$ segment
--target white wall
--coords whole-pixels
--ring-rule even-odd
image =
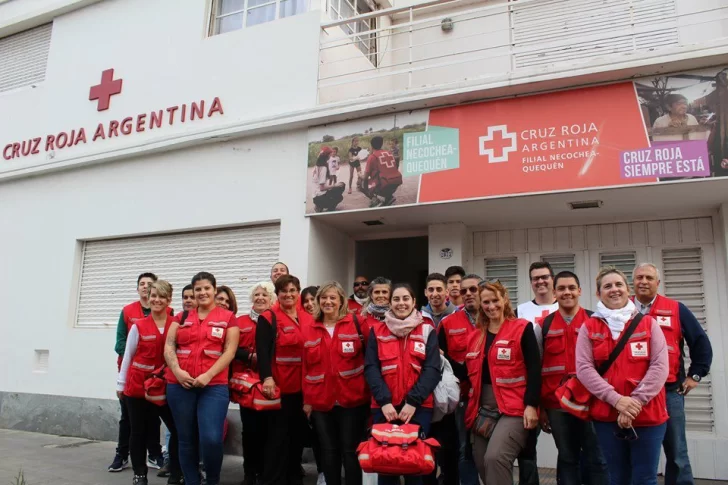
[[[306,141],[306,130],[277,135],[240,140],[167,153],[153,157],[100,165],[84,169],[19,180],[0,185],[0,224],[3,236],[0,241],[0,289],[4,310],[3,336],[0,343],[0,391],[41,393],[110,399],[114,397],[116,359],[113,353],[115,329],[73,329],[73,303],[76,297],[77,269],[80,263],[79,239],[116,237],[146,233],[171,232],[281,220],[280,258],[289,264],[291,271],[304,277],[309,271],[309,222],[303,214]],[[45,375],[32,373],[34,349],[50,349],[49,370]]]
[[[338,281],[348,291],[354,278],[353,271],[354,251],[354,241],[344,233],[327,225],[318,218],[311,218],[310,223],[310,236],[308,248],[308,282],[312,285],[320,285],[327,281]]]
[[[56,151],[53,161],[57,162],[86,155],[148,144],[152,141],[204,130],[218,126],[312,108],[316,102],[317,68],[320,12],[315,11],[212,37],[206,37],[208,22],[207,1],[181,2],[177,0],[108,0],[55,18],[45,83],[0,94],[0,113],[13,113],[0,119],[0,151],[9,143],[85,127],[89,143]],[[205,99],[207,107],[215,96],[220,97],[226,114],[194,122],[180,123],[123,137],[90,142],[97,124]],[[99,83],[102,71],[114,67],[115,78],[123,78],[123,92],[111,98],[110,109],[102,112],[97,111],[97,103],[88,100],[90,87]],[[0,162],[0,172],[43,162],[49,157],[42,153],[18,160]]]

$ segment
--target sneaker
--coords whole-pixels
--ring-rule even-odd
[[[108,470],[110,472],[119,472],[128,467],[129,463],[128,458],[124,459],[118,454],[116,454],[114,459],[111,465],[109,465]]]
[[[317,485],[326,485],[326,482],[325,477],[323,473],[319,473],[318,476],[317,481]]]
[[[139,475],[135,475],[133,478],[133,485],[148,485],[148,481],[146,476]]]
[[[157,469],[161,469],[164,465],[164,460],[162,456],[161,455],[157,457],[155,457],[149,456],[147,460],[147,466],[150,468]]]
[[[179,485],[184,484],[184,480],[183,476],[170,476],[167,482],[168,485]]]
[[[163,466],[162,466],[157,474],[158,477],[169,477],[170,475],[170,465],[169,460],[167,457],[163,462]]]

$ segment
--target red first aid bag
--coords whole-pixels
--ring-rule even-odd
[[[270,400],[263,392],[263,386],[258,374],[250,370],[233,373],[229,381],[229,385],[231,401],[239,404],[243,407],[258,411],[275,410],[281,410],[280,388],[276,387],[274,397]]]
[[[153,371],[152,375],[144,381],[145,397],[146,400],[158,406],[164,406],[167,404],[166,395],[166,380],[164,377],[164,373],[165,365]]]
[[[373,425],[370,439],[360,444],[357,450],[359,462],[362,470],[367,473],[376,473],[390,475],[427,475],[435,471],[435,451],[440,445],[434,438],[421,439],[419,435],[420,429],[419,425],[413,424],[398,425],[389,423]]]
[[[556,389],[555,394],[562,409],[583,420],[590,420],[590,408],[593,397],[591,393],[584,387],[577,377],[572,375],[565,379],[563,383]]]

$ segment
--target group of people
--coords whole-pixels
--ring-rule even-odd
[[[511,485],[515,461],[519,464],[520,484],[537,485],[536,445],[540,431],[551,434],[558,450],[557,479],[563,485],[605,485],[656,484],[660,449],[666,454],[665,484],[693,484],[685,433],[684,397],[708,374],[712,358],[710,341],[695,317],[683,304],[659,294],[659,269],[648,262],[635,267],[633,295],[627,276],[614,267],[601,268],[596,279],[598,303],[594,313],[580,306],[580,278],[570,270],[555,274],[547,262],[536,262],[528,269],[534,298],[515,307],[505,286],[497,280],[486,280],[457,266],[427,276],[424,307],[417,309],[418,296],[409,284],[357,276],[350,297],[337,281],[305,289],[282,262],[273,266],[270,281],[259,282],[250,289],[251,312],[238,318],[235,295],[208,273],[198,273],[183,291],[183,310],[175,316],[169,307],[173,287],[150,273],[141,274],[137,284],[140,300],[125,307],[120,318],[116,350],[122,357],[117,385],[122,409],[118,453],[109,471],[120,471],[129,452],[134,470],[133,485],[146,484],[148,466],[159,465],[159,417],[169,429],[169,483],[200,484],[200,459],[209,485],[218,485],[223,455],[223,436],[229,400],[228,379],[235,372],[252,371],[259,376],[265,398],[277,408],[258,410],[241,406],[245,485],[302,484],[301,459],[305,436],[312,428],[321,484],[341,485],[343,468],[346,485],[362,485],[363,477],[355,451],[372,423],[417,423],[422,436],[434,437],[442,444],[437,453],[439,476],[404,476],[405,484],[486,485]],[[433,419],[434,392],[441,379],[446,359],[460,383],[460,403],[453,413]],[[154,405],[144,393],[144,380],[165,365],[168,405]],[[588,406],[579,407],[586,420],[570,412],[579,406],[557,392],[570,379],[576,379],[593,396]],[[399,484],[400,476],[378,475],[379,485]],[[690,366],[686,374],[682,350],[685,343],[690,350]]]
[[[349,175],[348,194],[352,194],[355,171],[357,175],[355,186],[370,199],[370,207],[386,206],[393,205],[396,201],[394,194],[403,181],[399,168],[400,162],[400,152],[399,141],[396,137],[389,140],[389,149],[384,148],[385,141],[383,136],[372,136],[370,151],[360,146],[358,137],[352,138],[348,154]],[[345,183],[337,181],[341,162],[338,147],[332,147],[325,145],[320,148],[312,174],[313,181],[317,188],[313,198],[314,205],[317,212],[333,211],[342,200],[346,187]],[[366,164],[362,172],[362,162]]]

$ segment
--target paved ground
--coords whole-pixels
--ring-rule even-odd
[[[91,441],[83,439],[0,429],[0,485],[14,485],[18,471],[22,469],[25,475],[27,485],[85,485],[108,484],[130,485],[132,478],[132,471],[127,469],[119,473],[107,473],[106,468],[114,456],[115,443]],[[221,485],[239,485],[242,481],[242,457],[226,456],[224,461]],[[305,463],[304,467],[307,473],[304,485],[314,485],[316,481],[316,470],[313,464]],[[555,484],[553,470],[541,469],[541,485]],[[697,485],[728,485],[728,481],[696,480]],[[163,485],[167,480],[150,473],[150,485]]]

